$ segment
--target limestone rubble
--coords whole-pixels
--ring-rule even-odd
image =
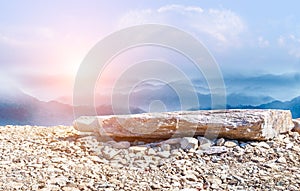
[[[210,142],[203,137],[195,137],[195,139],[183,138],[174,138],[159,142],[145,143],[139,141],[130,143],[125,141],[121,142],[112,141],[104,142],[99,142],[100,138],[91,133],[82,133],[71,127],[62,126],[50,127],[13,126],[0,127],[0,190],[39,190],[43,191],[54,190],[72,191],[87,190],[101,190],[105,191],[120,190],[128,191],[159,190],[185,191],[212,190],[300,190],[300,138],[297,132],[289,132],[279,135],[272,140],[262,141],[252,141],[230,140],[222,138]],[[201,147],[201,145],[210,143],[210,147]],[[199,140],[198,147],[195,147],[195,140]],[[192,142],[193,147],[184,147]],[[188,144],[180,144],[184,141]]]

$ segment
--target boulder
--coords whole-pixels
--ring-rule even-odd
[[[121,140],[132,141],[139,140],[147,142],[153,142],[178,137],[204,136],[210,139],[221,137],[229,139],[244,140],[266,140],[276,137],[278,134],[290,131],[294,126],[290,110],[209,110],[211,111],[202,110],[200,111],[181,111],[173,112],[149,113],[125,115],[91,116],[83,116],[74,121],[74,128],[80,131],[93,132],[99,133],[103,137],[108,137],[117,140]]]

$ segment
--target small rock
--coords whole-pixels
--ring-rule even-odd
[[[114,162],[110,162],[109,166],[110,164],[110,167],[112,167],[117,169],[122,167],[124,166],[117,161],[112,161]]]
[[[266,149],[270,149],[270,145],[265,142],[261,142],[257,144],[259,145],[258,146]]]
[[[172,185],[175,187],[180,187],[182,185],[180,183],[176,181],[176,183],[175,181]]]
[[[237,143],[233,141],[226,141],[224,144],[225,147],[232,148],[238,145],[237,144]]]
[[[179,190],[181,191],[198,191],[198,189],[194,188],[185,188],[183,189]]]
[[[242,183],[245,182],[245,179],[241,177],[236,175],[232,175],[233,177],[234,178],[240,182]]]
[[[298,132],[300,135],[300,118],[296,119],[293,119],[294,127],[292,130],[294,132]]]
[[[171,150],[171,146],[169,144],[163,143],[161,146],[162,150],[165,151],[170,151]]]
[[[63,163],[67,161],[67,159],[66,158],[58,157],[54,157],[56,158],[52,158],[51,161],[54,163]]]
[[[225,142],[225,139],[223,138],[219,138],[221,139],[217,139],[216,144],[218,146],[223,146]]]
[[[62,190],[65,191],[81,191],[77,188],[73,187],[63,187]]]
[[[93,143],[97,143],[98,141],[98,137],[96,136],[85,136],[77,139],[76,140],[80,142]]]
[[[150,187],[153,189],[160,189],[161,187],[161,185],[160,184],[152,183],[151,183]]]
[[[192,148],[188,150],[188,153],[195,153],[197,151],[193,148]],[[190,156],[192,156],[191,154]]]
[[[94,162],[102,162],[102,160],[97,156],[89,156],[90,159]]]
[[[203,144],[204,144],[208,143],[213,144],[213,142],[205,137],[199,136],[197,138],[198,140],[200,145]]]
[[[158,156],[162,158],[168,158],[170,156],[170,152],[168,151],[161,151],[163,152],[158,152],[157,155]]]
[[[139,167],[140,168],[144,168],[148,167],[149,163],[147,161],[141,160],[137,160],[136,162],[135,160],[135,165]]]
[[[260,144],[257,142],[250,142],[250,145],[254,147],[258,146]]]
[[[211,161],[214,163],[218,163],[216,162],[221,161],[221,158],[220,158],[216,156],[212,156],[211,159]]]
[[[286,163],[287,162],[285,158],[282,156],[283,157],[279,157],[277,160],[278,163]]]
[[[240,145],[240,147],[244,149],[245,147],[246,149],[246,145],[250,144],[246,142],[241,142]]]
[[[180,145],[183,150],[187,150],[192,149],[192,148],[196,150],[198,146],[198,140],[192,137],[185,137],[181,139],[180,144]]]
[[[270,163],[266,163],[262,166],[264,166],[268,168],[277,169],[277,167],[276,163],[272,162],[268,162]]]
[[[300,152],[300,147],[298,146],[293,146],[292,149],[293,151]]]
[[[294,144],[294,143],[291,142],[291,143],[286,144],[286,145],[285,149],[289,149],[293,148]]]
[[[102,155],[105,159],[109,160],[112,159],[122,151],[117,151],[113,149],[108,147],[109,146],[105,146],[102,150]]]
[[[265,158],[253,156],[251,159],[253,162],[264,162],[265,160]]]
[[[129,148],[129,152],[135,153],[139,152],[143,152],[147,150],[147,147],[141,146],[132,146]]]
[[[199,146],[200,149],[204,150],[212,146],[213,145],[213,141],[210,140],[204,137],[198,136],[197,138],[198,140],[200,145]]]
[[[209,149],[209,147],[213,146],[209,143],[204,143],[206,144],[201,144],[199,147],[199,149],[204,150]]]
[[[156,155],[157,154],[155,150],[151,148],[150,147],[147,151],[147,155]]]
[[[193,174],[190,173],[186,175],[181,178],[188,180],[189,181],[197,181],[198,180],[196,176]]]
[[[66,186],[67,180],[68,182],[67,178],[63,177],[55,177],[57,178],[50,179],[49,182],[51,184],[58,184],[60,186]]]
[[[290,132],[292,138],[293,137],[295,140],[298,139],[300,133],[296,132]]]
[[[219,187],[219,185],[213,183],[211,186],[212,189],[218,189]]]
[[[200,150],[196,151],[197,154],[201,154],[204,153],[210,155],[214,154],[218,154],[222,153],[227,152],[227,147],[223,146],[214,146],[212,147],[211,147],[205,150]]]
[[[122,141],[120,142],[116,142],[112,144],[112,147],[118,149],[126,149],[130,147],[130,142],[126,141]]]
[[[41,189],[40,190],[40,191],[44,191],[55,190],[55,191],[60,190],[60,187],[56,185],[50,184],[45,187]]]
[[[175,156],[181,156],[182,155],[180,151],[177,149],[173,149],[175,150],[171,150],[171,154]]]
[[[283,139],[283,141],[285,144],[289,144],[291,142],[289,138],[290,137],[287,137]]]
[[[11,188],[13,188],[17,190],[20,190],[22,188],[23,184],[24,183],[18,182],[13,182],[10,184]]]
[[[222,180],[218,177],[213,175],[211,175],[207,177],[207,180],[212,184],[218,185],[222,184]]]

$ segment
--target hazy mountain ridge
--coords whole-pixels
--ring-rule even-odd
[[[74,119],[73,110],[74,109],[71,105],[62,103],[56,101],[44,102],[24,93],[16,88],[11,88],[0,91],[0,125],[43,125],[47,126],[56,125],[71,125]],[[91,108],[84,106],[77,106],[75,109],[79,110],[83,113],[94,110],[100,115],[120,114],[124,111],[128,113],[141,113],[149,111],[149,104],[155,100],[160,100],[167,105],[166,109],[169,111],[180,110],[180,105],[179,98],[170,86],[162,85],[151,86],[151,84],[147,84],[148,87],[136,89],[132,94],[129,101],[129,109],[125,109],[124,101],[128,101],[127,96],[121,95],[115,96],[120,104],[115,104],[118,108],[114,108],[109,104],[102,104],[95,108]],[[300,96],[288,101],[283,102],[275,99],[269,96],[261,95],[253,96],[246,93],[232,93],[227,95],[227,108],[230,109],[250,109],[287,109],[292,111],[293,118],[300,118]],[[202,109],[210,109],[211,101],[211,94],[202,94],[198,92],[197,94],[200,107],[196,108],[191,107],[187,108],[193,110]],[[183,96],[189,96],[191,90],[185,90]],[[297,75],[292,79],[298,79],[298,75]]]
[[[73,113],[73,106],[55,101],[44,102],[37,99],[20,91],[16,91],[14,92],[6,94],[2,92],[0,98],[0,125],[39,125],[45,126],[62,125],[71,125],[75,117]],[[112,106],[108,105],[102,105],[96,107],[96,112],[100,115],[105,115],[114,114]],[[85,111],[89,111],[95,108],[89,108],[85,106],[78,106],[75,108],[85,114]],[[138,108],[130,107],[129,110],[133,113],[139,113],[146,112]]]
[[[262,104],[258,106],[245,105],[233,106],[227,105],[227,109],[277,109],[290,110],[293,118],[300,118],[300,96],[295,98],[290,101],[284,101],[286,102],[278,101],[278,100],[263,104]]]
[[[0,125],[8,125],[6,124],[15,125],[46,125],[44,126],[71,124],[70,122],[73,120],[72,107],[68,105],[62,104],[54,101],[46,102],[40,101],[36,99],[32,99],[32,100],[25,103],[9,103],[0,101]]]
[[[283,109],[290,110],[292,113],[293,118],[300,118],[300,96],[295,98],[290,101],[280,102],[282,101],[274,101],[270,103],[260,105],[258,108],[265,109]]]

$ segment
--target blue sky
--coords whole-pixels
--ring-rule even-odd
[[[225,76],[256,76],[265,74],[280,75],[291,73],[300,73],[300,14],[299,9],[300,5],[299,1],[236,1],[230,0],[218,1],[214,0],[210,1],[145,1],[141,0],[131,1],[41,1],[20,1],[0,1],[0,66],[1,82],[8,84],[14,84],[26,92],[43,100],[50,100],[62,96],[68,96],[72,94],[73,82],[78,68],[85,55],[96,43],[107,35],[117,30],[138,24],[155,23],[172,25],[190,33],[200,40],[210,51],[215,58]],[[298,92],[293,92],[294,96]]]

